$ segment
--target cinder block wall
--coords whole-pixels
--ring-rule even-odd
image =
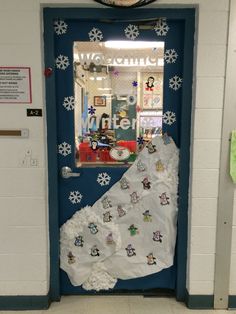
[[[49,280],[47,182],[45,102],[44,93],[42,23],[41,7],[49,5],[58,6],[100,6],[91,0],[74,1],[22,0],[0,0],[0,66],[30,66],[32,73],[32,83],[33,101],[32,105],[16,104],[0,104],[0,124],[2,129],[29,128],[29,139],[0,139],[0,257],[0,295],[47,295]],[[194,86],[192,139],[192,166],[190,184],[188,272],[187,287],[190,294],[213,294],[215,251],[216,219],[217,209],[219,165],[225,70],[229,0],[160,0],[150,7],[177,7],[181,4],[187,7],[194,5],[199,5],[199,20],[196,26],[195,58],[196,62],[196,79]],[[236,213],[234,219],[234,227],[232,257],[232,271],[230,293],[236,295],[236,226]],[[44,118],[30,118],[25,116],[27,107],[38,108],[43,108]],[[37,168],[30,165],[31,158],[37,159],[38,163]],[[26,157],[28,161],[27,166],[22,166],[22,160]]]

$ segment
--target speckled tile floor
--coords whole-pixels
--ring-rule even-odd
[[[236,314],[236,310],[226,311],[228,310],[193,310],[187,309],[183,303],[176,302],[175,298],[145,298],[141,296],[70,296],[61,297],[61,301],[52,303],[49,309],[45,311],[41,310],[37,311],[0,311],[1,314],[9,314],[13,313],[18,314],[24,313],[31,314],[40,314],[44,313],[61,314],[134,314],[184,314],[191,313],[196,314],[200,313],[205,314]]]

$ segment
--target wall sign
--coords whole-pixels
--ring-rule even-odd
[[[0,67],[0,103],[32,103],[31,82],[31,73],[29,67]]]
[[[30,117],[42,117],[42,109],[37,109],[33,108],[35,109],[27,109],[27,116]]]

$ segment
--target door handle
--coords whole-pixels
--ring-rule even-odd
[[[72,169],[70,167],[66,166],[65,166],[61,168],[61,177],[65,179],[67,179],[73,177],[79,177],[80,175],[80,173],[76,173],[72,172]]]

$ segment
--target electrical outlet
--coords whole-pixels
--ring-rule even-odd
[[[31,158],[30,163],[31,166],[33,167],[37,167],[38,165],[38,160],[35,158]]]

